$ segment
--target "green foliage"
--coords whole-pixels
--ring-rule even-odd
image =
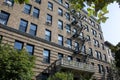
[[[33,70],[32,70],[34,66],[34,62],[35,58],[32,56],[31,56],[24,50],[19,51],[12,48],[7,44],[0,44],[0,80],[31,80],[31,79],[33,75]]]
[[[115,61],[116,67],[120,69],[120,41],[116,46],[112,46],[110,47],[113,53],[114,51],[115,54]]]
[[[73,80],[73,74],[70,72],[58,72],[48,78],[48,80]]]
[[[21,4],[25,3],[29,3],[30,0],[14,0],[14,2]]]
[[[101,23],[102,22],[103,23],[109,18],[104,15],[106,14],[110,11],[107,10],[107,6],[112,3],[115,2],[117,2],[120,6],[120,0],[69,0],[71,4],[71,8],[75,9],[75,10],[79,11],[83,8],[87,6],[85,5],[89,6],[87,10],[88,11],[88,15],[94,16],[93,15],[97,17],[98,18],[98,22]]]

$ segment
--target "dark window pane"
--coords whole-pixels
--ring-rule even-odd
[[[63,45],[63,36],[59,35],[58,36],[58,43],[59,45]]]
[[[30,14],[31,9],[31,5],[27,4],[25,4],[24,7],[24,13],[29,14]]]
[[[58,28],[62,30],[63,28],[63,21],[59,20],[58,21]]]
[[[51,31],[47,30],[45,32],[45,40],[50,41],[51,41]]]
[[[28,22],[22,19],[21,19],[19,27],[19,30],[23,32],[26,32],[27,27],[28,23]]]
[[[50,63],[50,51],[45,49],[44,48],[43,55],[43,62],[48,63]]]
[[[15,41],[14,46],[15,49],[20,50],[22,49],[23,45],[23,43],[19,41]]]
[[[63,10],[59,8],[58,9],[58,15],[63,16]]]
[[[0,14],[0,23],[6,25],[8,21],[10,14],[3,11],[1,11]]]
[[[63,58],[63,54],[62,53],[58,53],[58,59],[62,59]]]
[[[53,10],[53,4],[50,2],[48,2],[48,9]]]
[[[30,34],[34,36],[36,35],[37,27],[37,25],[33,24],[31,24],[30,27],[29,35]]]
[[[33,55],[34,50],[34,46],[32,45],[27,44],[26,48],[27,52],[31,55]]]
[[[39,18],[39,14],[40,10],[36,8],[34,8],[33,13],[33,17]]]
[[[47,15],[46,23],[48,24],[52,24],[52,16],[48,14]]]
[[[41,0],[36,0],[34,1],[40,4],[41,2]]]

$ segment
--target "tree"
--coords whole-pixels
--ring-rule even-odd
[[[30,0],[14,0],[14,2],[21,4],[26,3],[30,2],[28,1]]]
[[[73,74],[70,72],[58,72],[48,78],[48,80],[73,80]]]
[[[115,2],[117,2],[120,6],[120,0],[69,0],[71,4],[71,8],[75,9],[75,10],[79,11],[83,8],[87,6],[88,6],[87,11],[88,11],[88,15],[90,16],[93,15],[97,17],[98,19],[99,24],[100,22],[104,22],[109,18],[104,15],[106,14],[110,11],[107,10],[107,6],[112,3]]]
[[[110,47],[113,53],[114,51],[115,55],[115,60],[114,64],[111,65],[110,73],[111,75],[109,76],[113,76],[115,79],[116,80],[120,80],[120,76],[119,78],[120,74],[120,41],[116,46],[112,46]]]
[[[34,66],[35,63],[34,62],[35,59],[34,56],[29,55],[25,50],[21,50],[21,51],[16,50],[7,44],[0,44],[0,80],[31,80],[33,75],[33,70],[32,70]]]

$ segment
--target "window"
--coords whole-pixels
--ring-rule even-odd
[[[75,61],[80,62],[80,59],[78,58],[75,59],[77,60]]]
[[[95,30],[91,29],[92,34],[96,37],[97,37],[97,32]]]
[[[65,3],[65,7],[68,8],[69,8],[69,4],[66,2]]]
[[[13,6],[14,2],[14,0],[4,0],[5,5],[12,6]]]
[[[74,28],[72,32],[75,34],[76,32],[77,34],[77,29]]]
[[[81,50],[84,54],[86,52],[86,48],[85,45],[83,45]]]
[[[72,60],[72,56],[68,56],[68,61],[71,61]]]
[[[48,2],[48,8],[49,10],[53,10],[53,4],[50,2]]]
[[[58,0],[58,1],[61,5],[63,2],[63,0]]]
[[[48,24],[52,24],[52,16],[48,14],[47,13],[47,18],[46,23]]]
[[[105,53],[104,56],[104,60],[107,61],[107,58]]]
[[[89,48],[88,50],[88,54],[92,56],[93,56],[93,53],[92,48]]]
[[[0,14],[0,23],[6,25],[8,21],[10,14],[3,11],[1,11]]]
[[[67,20],[70,20],[70,15],[67,11],[65,15]]]
[[[85,30],[89,32],[89,30],[88,25],[85,25]]]
[[[105,71],[104,67],[105,66],[101,65],[101,70],[103,74]]]
[[[51,31],[50,31],[46,29],[45,32],[45,40],[50,41],[51,41]]]
[[[27,52],[31,55],[33,55],[34,51],[34,46],[29,44],[27,44],[26,48]]]
[[[40,4],[41,2],[41,0],[35,0],[35,2]]]
[[[97,59],[102,60],[102,56],[101,52],[97,51],[95,51],[96,57]]]
[[[50,50],[44,49],[43,54],[43,62],[46,63],[50,63]]]
[[[29,34],[33,35],[34,37],[36,35],[37,27],[37,25],[33,24],[31,24],[30,27]]]
[[[58,21],[58,28],[62,30],[63,30],[63,21],[59,20]]]
[[[79,43],[77,42],[76,41],[74,45],[75,47],[75,51],[79,51]]]
[[[63,54],[62,53],[58,53],[58,59],[62,59],[63,58]]]
[[[87,41],[90,41],[91,40],[89,35],[86,36]]]
[[[23,32],[26,32],[27,27],[28,23],[29,22],[24,20],[22,19],[21,19],[19,27],[19,30]]]
[[[23,48],[23,42],[17,41],[15,41],[14,46],[15,49],[20,50]]]
[[[99,32],[99,37],[102,41],[102,36]]]
[[[81,39],[85,38],[83,36],[83,32],[80,32],[79,38]]]
[[[71,26],[68,24],[66,24],[66,32],[69,33],[71,32]]]
[[[2,41],[3,36],[1,34],[0,36],[0,44]]]
[[[39,16],[40,10],[38,8],[34,8],[33,11],[33,15],[32,13],[33,17],[38,18],[39,18]]]
[[[102,65],[98,64],[98,72],[101,73],[101,66]]]
[[[63,45],[63,36],[59,35],[58,36],[58,43],[59,45]]]
[[[25,4],[24,7],[24,13],[29,14],[30,14],[31,8],[32,6],[28,4]]]
[[[105,48],[104,49],[104,44],[102,42],[101,44],[103,51]]]
[[[109,73],[109,69],[107,65],[106,68],[107,73]]]
[[[72,40],[68,38],[67,39],[67,47],[72,48]]]
[[[58,9],[58,15],[63,16],[63,10],[59,8]]]
[[[98,40],[94,39],[93,38],[94,45],[95,47],[99,47],[99,43]]]

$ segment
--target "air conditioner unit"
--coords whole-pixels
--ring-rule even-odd
[[[48,25],[51,25],[51,21],[46,21],[47,26]]]
[[[12,6],[12,2],[8,0],[5,0],[5,2],[8,6]]]

